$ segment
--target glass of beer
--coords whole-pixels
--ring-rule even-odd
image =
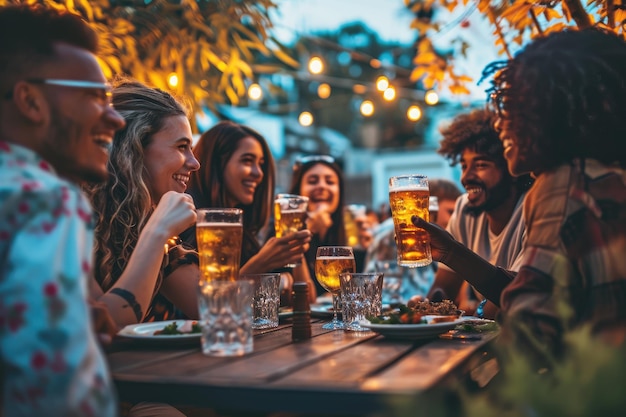
[[[348,246],[322,246],[317,249],[315,265],[315,271],[316,279],[324,289],[331,293],[333,301],[333,317],[332,321],[323,325],[322,329],[344,329],[344,323],[338,319],[337,312],[340,311],[339,301],[341,288],[340,281],[340,274],[345,272],[356,273],[356,264],[352,247]]]
[[[348,246],[355,248],[361,248],[360,242],[359,231],[359,227],[356,221],[357,218],[366,215],[366,206],[361,204],[351,204],[344,207],[343,216],[344,214],[344,221],[346,237]]]
[[[274,203],[275,231],[275,235],[279,238],[291,233],[306,229],[306,221],[309,198],[304,196],[289,194],[278,194]],[[295,268],[298,264],[288,264],[285,267]]]
[[[196,233],[201,275],[200,280],[204,282],[217,281],[236,281],[239,271],[243,232],[243,210],[234,208],[209,208],[197,210]]]
[[[425,230],[414,226],[411,220],[412,215],[416,215],[429,222],[429,191],[428,180],[425,175],[403,175],[391,177],[389,181],[389,199],[395,230],[398,264],[407,267],[417,267],[429,265],[432,261],[429,235]]]

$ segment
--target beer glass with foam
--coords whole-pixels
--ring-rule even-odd
[[[394,223],[399,265],[409,267],[417,267],[429,265],[432,261],[429,235],[426,231],[413,225],[411,218],[414,214],[429,222],[429,193],[428,180],[425,175],[402,175],[389,178],[389,201]]]
[[[306,225],[307,213],[309,198],[304,196],[289,194],[278,194],[274,203],[275,231],[275,235],[279,238],[291,233],[305,229]],[[284,266],[293,268],[297,266],[296,264],[289,264]]]
[[[217,281],[236,281],[239,271],[243,232],[243,210],[234,208],[209,208],[197,210],[196,233],[201,275],[200,280],[204,282]]]

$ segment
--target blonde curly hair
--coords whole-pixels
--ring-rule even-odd
[[[96,279],[104,291],[110,289],[122,273],[135,247],[141,232],[152,212],[155,204],[150,195],[144,163],[144,151],[152,139],[153,135],[161,130],[167,118],[182,115],[188,117],[189,112],[186,106],[169,93],[126,78],[119,78],[114,81],[113,96],[113,106],[125,118],[126,126],[115,134],[108,164],[109,175],[106,182],[86,187],[96,214],[94,271]]]

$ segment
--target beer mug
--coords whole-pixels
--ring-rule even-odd
[[[282,193],[277,195],[274,204],[275,230],[275,236],[279,238],[291,233],[306,229],[306,223],[309,197]],[[285,267],[295,268],[298,264],[288,264]]]
[[[361,248],[360,241],[359,230],[359,226],[356,221],[356,219],[362,216],[366,216],[366,206],[361,204],[351,204],[344,207],[343,212],[344,218],[345,234],[346,232],[347,245],[356,248]]]
[[[429,235],[425,230],[414,226],[411,220],[412,215],[416,215],[429,222],[429,193],[428,180],[425,175],[402,175],[389,178],[389,199],[395,230],[399,266],[416,267],[429,265],[432,261]]]
[[[216,281],[236,281],[238,276],[243,236],[243,210],[234,208],[210,208],[197,210],[196,233],[201,275],[200,280],[205,282]]]

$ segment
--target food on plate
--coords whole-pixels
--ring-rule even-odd
[[[456,315],[443,315],[445,316],[440,316],[432,317],[429,322],[430,323],[432,324],[437,323],[450,322],[458,320],[458,316]]]
[[[412,299],[408,302],[408,307],[424,315],[445,315],[460,316],[462,313],[454,303],[453,301],[449,300],[443,300],[440,302],[433,302],[426,299],[421,301]]]
[[[373,316],[366,318],[373,324],[431,324],[438,323],[456,321],[462,313],[451,300],[445,300],[441,302],[431,302],[427,300],[414,304],[417,307],[412,307],[402,304],[399,305],[397,310],[393,311],[381,316]]]
[[[185,321],[182,326],[178,326],[177,322],[172,323],[166,326],[162,329],[154,332],[154,335],[176,335],[197,333],[201,333],[201,328],[197,321]]]
[[[498,330],[498,325],[495,321],[486,319],[477,319],[473,320],[467,320],[460,324],[456,326],[456,330],[459,330],[467,332],[478,333]]]

